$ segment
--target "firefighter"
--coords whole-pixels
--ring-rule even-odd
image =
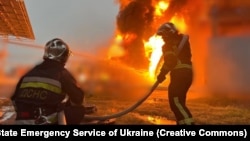
[[[61,39],[55,38],[46,43],[42,62],[34,67],[23,76],[22,76],[17,84],[13,95],[11,98],[15,107],[16,111],[16,124],[29,124],[33,125],[38,124],[40,125],[45,124],[79,124],[83,118],[84,114],[84,108],[83,104],[84,98],[84,91],[78,86],[76,81],[72,74],[64,67],[71,53],[69,46]]]
[[[175,116],[177,125],[194,125],[194,121],[192,115],[190,111],[186,105],[186,101],[187,93],[193,81],[193,71],[191,57],[192,57],[190,45],[188,38],[188,35],[181,34],[177,29],[173,23],[168,22],[161,25],[158,29],[156,35],[161,36],[165,44],[162,46],[163,58],[164,62],[160,70],[160,72],[157,76],[157,82],[162,83],[165,79],[168,72],[170,73],[170,82],[168,88],[168,96],[170,107]]]

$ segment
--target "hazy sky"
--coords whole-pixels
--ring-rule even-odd
[[[89,52],[95,51],[97,47],[111,39],[114,33],[116,16],[118,14],[119,6],[114,0],[24,0],[31,24],[36,38],[34,42],[36,44],[43,45],[49,40],[55,37],[63,38],[73,49],[75,48],[85,50]],[[12,45],[8,45],[8,62],[13,63],[23,63],[32,64],[37,62],[42,57],[43,51],[38,49],[29,48],[17,45]]]

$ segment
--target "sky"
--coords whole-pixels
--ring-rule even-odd
[[[116,17],[118,13],[119,7],[118,3],[115,2],[115,0],[24,0],[26,8],[29,18],[35,37],[35,41],[30,41],[27,43],[35,44],[43,46],[49,40],[56,37],[62,38],[66,42],[71,46],[72,50],[82,50],[86,52],[95,52],[100,45],[104,44],[110,40],[114,34]],[[8,44],[8,57],[7,61],[9,65],[14,64],[24,65],[27,64],[34,64],[41,60],[43,54],[43,50],[42,50],[18,45]]]

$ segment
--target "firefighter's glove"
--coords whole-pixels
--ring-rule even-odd
[[[158,76],[157,77],[157,81],[158,83],[162,83],[166,78],[165,75],[167,74],[161,72],[161,74],[160,72]]]

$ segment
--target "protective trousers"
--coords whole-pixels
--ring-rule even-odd
[[[177,124],[178,125],[193,125],[194,123],[194,121],[191,113],[186,105],[186,96],[189,89],[192,83],[193,79],[193,74],[192,69],[186,68],[182,68],[180,69],[175,69],[171,71],[170,76],[170,83],[168,89],[168,95],[170,107],[175,116]]]

